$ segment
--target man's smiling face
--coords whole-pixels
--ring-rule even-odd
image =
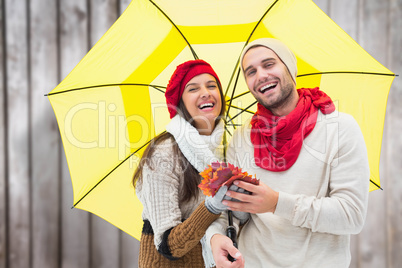
[[[286,66],[277,55],[277,54],[267,47],[260,46],[250,48],[244,56],[242,64],[247,85],[249,89],[258,102],[275,114],[277,113],[281,114],[283,110],[294,109],[294,103],[298,98],[295,84]],[[290,105],[293,107],[288,107]]]

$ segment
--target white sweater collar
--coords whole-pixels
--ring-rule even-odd
[[[223,121],[221,120],[210,135],[200,135],[197,129],[192,126],[192,125],[179,115],[176,115],[166,127],[167,132],[171,133],[175,139],[181,151],[186,158],[198,172],[202,172],[205,168],[213,162],[222,160],[223,154],[223,148],[222,141],[224,130]]]

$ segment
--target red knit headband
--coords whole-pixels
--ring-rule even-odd
[[[179,65],[171,77],[165,92],[166,101],[170,115],[170,118],[172,118],[176,115],[178,106],[186,85],[192,78],[203,73],[207,73],[215,77],[215,78],[220,87],[221,86],[220,81],[217,75],[212,68],[208,63],[202,60],[190,60]]]

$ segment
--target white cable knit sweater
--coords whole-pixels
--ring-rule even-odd
[[[136,187],[136,193],[143,206],[143,219],[149,221],[153,229],[154,235],[154,243],[157,248],[161,243],[163,234],[168,230],[176,226],[181,223],[183,219],[187,219],[205,198],[200,190],[197,199],[187,203],[179,203],[181,188],[183,184],[184,177],[180,176],[183,172],[172,149],[172,142],[177,142],[180,149],[183,154],[192,165],[200,172],[206,168],[211,162],[221,160],[223,151],[222,139],[224,130],[222,121],[217,125],[210,136],[204,136],[199,134],[197,130],[181,117],[177,114],[166,127],[167,131],[173,135],[175,141],[169,139],[158,145],[153,154],[151,160],[151,166],[143,166],[142,177],[142,183],[138,183]]]
[[[245,258],[246,268],[273,267],[313,268],[318,267],[333,268],[345,268],[349,266],[351,260],[350,249],[350,235],[359,233],[363,227],[367,209],[369,181],[369,171],[367,153],[363,137],[359,127],[351,115],[335,112],[324,116],[320,111],[315,128],[305,140],[297,161],[289,170],[281,172],[271,172],[254,165],[254,148],[250,140],[250,127],[249,122],[235,132],[227,151],[227,160],[255,176],[280,194],[275,213],[252,214],[251,220],[243,227],[239,237],[239,249]],[[226,218],[224,214],[207,229],[207,244],[214,233],[223,233]]]

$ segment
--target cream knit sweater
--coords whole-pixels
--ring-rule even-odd
[[[362,134],[356,121],[349,115],[335,111],[330,114],[324,115],[320,112],[314,129],[304,141],[298,160],[291,168],[283,172],[271,172],[260,168],[254,164],[254,150],[250,138],[250,126],[249,121],[241,128],[236,131],[227,152],[228,161],[241,167],[250,174],[254,174],[263,182],[279,193],[279,198],[275,213],[253,214],[250,221],[243,227],[239,237],[239,249],[245,258],[247,268],[270,267],[293,267],[297,268],[334,267],[349,267],[351,259],[350,248],[350,235],[359,233],[363,227],[367,209],[369,181],[369,168],[366,148]],[[226,216],[223,215],[207,229],[207,240],[208,244],[213,234],[222,233],[226,225]]]
[[[143,211],[142,215],[143,219],[148,221],[152,227],[154,235],[154,244],[156,249],[159,249],[166,231],[182,224],[183,220],[188,219],[202,202],[205,197],[200,190],[197,198],[185,203],[179,203],[180,195],[185,178],[179,162],[178,156],[174,154],[172,149],[173,143],[177,142],[180,150],[193,167],[200,172],[206,168],[211,162],[221,160],[223,152],[222,138],[224,129],[222,121],[216,126],[212,134],[208,136],[200,135],[197,130],[177,114],[167,126],[167,131],[172,134],[174,139],[168,139],[156,146],[155,150],[151,157],[150,165],[144,165],[142,173],[142,182],[137,184],[136,189],[136,193],[143,206]],[[206,227],[214,220],[216,215],[211,213],[206,209],[202,210],[198,209],[201,214],[197,219],[204,222],[186,222],[187,231],[197,229],[203,233],[197,242],[202,242],[206,240],[201,238],[205,232]],[[181,246],[189,251],[192,249],[188,247],[193,241],[183,239]],[[208,256],[204,255],[205,261],[211,260],[212,256]],[[170,240],[181,240],[169,236]]]

